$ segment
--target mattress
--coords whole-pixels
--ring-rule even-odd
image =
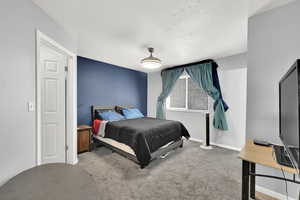
[[[93,135],[95,136],[93,137],[100,141],[110,145],[119,149],[134,156],[136,156],[132,148],[125,144],[109,138],[105,138],[98,136]]]
[[[98,136],[93,135],[95,136],[93,137],[100,141],[110,145],[121,150],[134,156],[136,156],[132,148],[129,146],[123,143],[121,143],[115,140],[109,138],[105,138]],[[173,141],[172,141],[160,148],[161,149],[168,147],[169,145],[173,143]]]
[[[180,140],[183,136],[188,139],[190,136],[183,124],[177,121],[169,120],[164,120],[148,117],[141,118],[129,119],[124,120],[114,121],[108,122],[105,127],[105,138],[109,138],[119,142],[127,145],[131,147],[135,154],[138,161],[143,168],[148,165],[152,158],[151,154],[155,152],[165,145],[173,141]]]

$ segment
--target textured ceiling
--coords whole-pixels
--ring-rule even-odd
[[[248,6],[248,0],[156,0],[149,1],[143,0],[132,0],[126,1],[112,0],[32,0],[58,23],[78,39],[78,55],[121,66],[142,71],[149,72],[149,70],[143,69],[140,65],[140,60],[148,55],[146,48],[150,46],[155,48],[154,55],[162,60],[163,64],[163,68],[209,58],[218,58],[247,51],[247,17],[256,14],[262,11],[272,8],[272,5],[278,6],[289,1],[275,0],[251,0]]]
[[[250,17],[251,16],[256,15],[267,11],[277,7],[279,7],[291,2],[296,1],[294,0],[249,0],[249,6],[248,12]]]

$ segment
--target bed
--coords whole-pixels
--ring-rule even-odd
[[[147,117],[132,119],[127,119],[118,121],[108,122],[105,128],[105,137],[93,135],[94,142],[107,147],[116,152],[130,159],[140,165],[141,168],[146,167],[151,161],[164,156],[173,150],[179,147],[183,147],[183,138],[184,136],[187,140],[190,136],[185,127],[179,121],[163,120]],[[91,108],[92,117],[92,121],[97,120],[97,112],[100,112],[112,110],[120,113],[121,112],[120,108],[132,108],[132,106],[95,106],[94,104]]]

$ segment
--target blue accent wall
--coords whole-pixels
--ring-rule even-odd
[[[83,124],[91,124],[91,105],[101,105],[105,106],[118,105],[132,105],[140,109],[143,114],[147,115],[147,74],[142,72],[136,71],[105,63],[78,56],[77,61],[77,84],[78,96],[77,100],[78,118],[78,125]]]

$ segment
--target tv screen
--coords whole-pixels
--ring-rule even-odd
[[[280,137],[291,160],[294,166],[299,170],[300,165],[299,146],[300,137],[299,126],[299,71],[297,61],[282,78],[279,84],[279,103],[280,101],[279,110],[280,114],[279,115]]]

